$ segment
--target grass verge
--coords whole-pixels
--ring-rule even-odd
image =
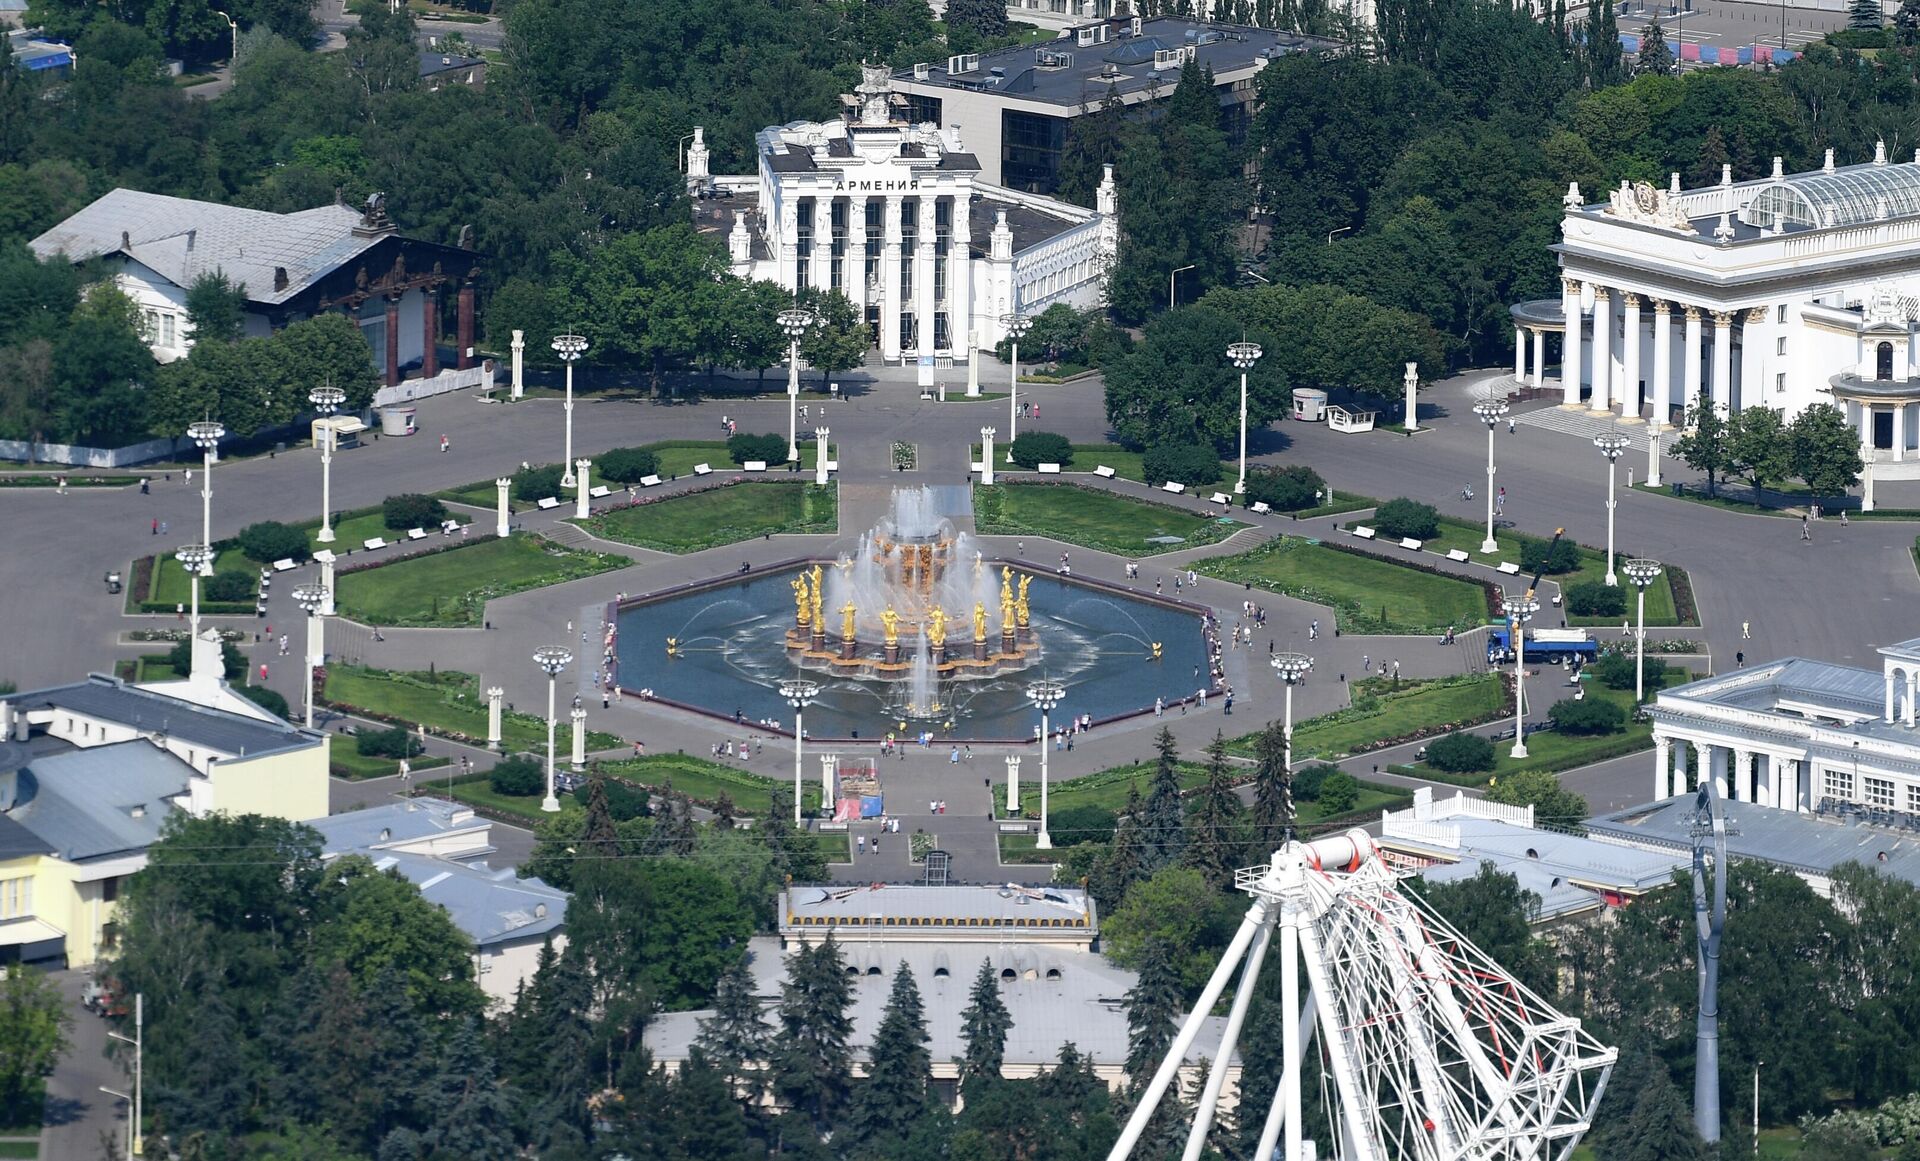
[[[1070,483],[1034,483],[1006,483],[973,490],[976,526],[983,533],[1050,537],[1088,548],[1131,556],[1146,556],[1220,541],[1246,525],[1230,519],[1210,518],[1173,507],[1079,487]]]
[[[357,666],[335,665],[327,669],[323,700],[330,707],[368,718],[417,729],[424,726],[435,735],[471,745],[485,746],[487,734],[487,706],[475,676],[457,671],[397,672]],[[545,718],[508,709],[503,715],[503,745],[507,751],[545,751]],[[624,744],[619,736],[590,729],[587,746],[594,751],[618,747]],[[567,739],[564,722],[558,736]]]
[[[837,486],[781,482],[735,484],[613,509],[579,522],[598,537],[666,552],[688,553],[778,533],[831,533],[837,530]]]
[[[398,759],[359,754],[350,738],[337,738],[331,745],[329,757],[330,776],[355,781],[388,777],[398,773]],[[409,760],[409,770],[414,773],[442,768],[451,764],[451,759],[444,756],[421,755]]]
[[[739,768],[685,754],[661,754],[599,763],[595,767],[607,776],[645,787],[672,790],[703,804],[712,804],[724,794],[731,799],[740,814],[760,815],[765,813],[772,793],[788,783]],[[817,783],[813,800],[817,803]]]
[[[1371,678],[1352,683],[1353,702],[1349,707],[1297,724],[1294,735],[1294,762],[1331,761],[1491,721],[1511,711],[1511,701],[1502,675],[1489,673],[1423,680],[1400,680]],[[1252,756],[1254,736],[1248,735],[1230,742],[1230,751],[1243,756]]]
[[[1460,579],[1421,565],[1393,561],[1298,537],[1279,537],[1243,554],[1197,562],[1194,567],[1202,573],[1237,583],[1249,583],[1266,590],[1333,607],[1340,615],[1340,629],[1349,634],[1427,634],[1481,624],[1491,617],[1491,585]]]
[[[191,581],[183,565],[171,554],[139,558],[132,563],[127,578],[126,612],[131,613],[169,613],[180,607],[191,607]],[[246,615],[256,612],[259,566],[247,558],[235,547],[218,552],[214,562],[215,575],[238,574],[247,577],[249,595],[242,601],[213,601],[207,598],[208,578],[202,578],[200,611],[208,615]]]
[[[1425,541],[1425,549],[1441,554],[1456,549],[1468,552],[1474,559],[1484,563],[1507,561],[1522,563],[1522,540],[1544,540],[1548,538],[1527,536],[1510,529],[1496,529],[1497,554],[1484,554],[1479,551],[1485,535],[1485,526],[1442,517],[1438,536]],[[1697,625],[1697,619],[1683,618],[1677,609],[1670,572],[1664,571],[1647,590],[1647,624],[1651,626]],[[1606,554],[1600,550],[1579,546],[1580,564],[1574,572],[1548,575],[1564,589],[1578,584],[1603,581],[1606,571]],[[1615,618],[1568,616],[1569,625],[1597,625],[1611,623]],[[1622,588],[1627,593],[1628,615],[1632,613],[1635,601],[1631,584],[1622,578]],[[1633,554],[1624,551],[1619,554],[1620,561],[1629,560]]]
[[[446,549],[338,574],[338,606],[342,614],[375,625],[435,627],[480,625],[487,602],[494,598],[590,576],[631,564],[625,557],[565,548],[522,533],[503,539],[495,537],[451,542]]]
[[[1125,804],[1128,785],[1137,782],[1144,795],[1153,773],[1152,763],[1140,763],[1113,769],[1055,785],[1051,790],[1049,808],[1055,814],[1068,808],[1092,806],[1116,812]],[[1337,813],[1316,801],[1301,801],[1296,804],[1300,826],[1311,826],[1333,818],[1373,814],[1405,804],[1412,797],[1407,790],[1362,780],[1355,805]],[[1035,834],[999,835],[1002,862],[1038,863],[1055,861],[1059,849],[1075,845],[1076,836],[1056,829],[1052,833],[1055,851],[1039,851]],[[1190,790],[1205,782],[1204,769],[1197,764],[1181,763],[1182,789]],[[1038,821],[1038,790],[1036,786],[1023,797],[1024,814],[1029,820]],[[1085,793],[1079,792],[1078,783],[1100,783]]]

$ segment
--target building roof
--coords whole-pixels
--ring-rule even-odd
[[[433,856],[396,852],[372,852],[370,856],[378,870],[395,870],[418,886],[422,897],[447,909],[454,923],[480,947],[547,936],[563,927],[569,898],[568,894],[535,878],[519,879],[512,868],[495,870],[483,864],[465,864]]]
[[[70,862],[147,849],[159,836],[165,818],[174,808],[172,799],[186,792],[193,771],[186,763],[144,739],[87,748],[64,748],[57,752],[35,756],[16,774],[19,780],[5,816],[48,845],[53,853]]]
[[[1094,902],[1082,889],[1047,886],[1040,889],[973,885],[930,886],[879,884],[870,886],[792,885],[781,893],[779,904],[781,932],[818,932],[820,924],[829,924],[837,933],[878,928],[927,927],[989,929],[997,931],[1022,928],[1069,928],[1092,934],[1097,928]]]
[[[53,846],[4,813],[0,813],[0,861],[23,857],[57,853]]]
[[[969,216],[970,246],[979,255],[985,255],[999,213],[1004,211],[1013,237],[1013,252],[1017,254],[1084,225],[1091,219],[1091,213],[1068,203],[1059,203],[1062,212],[1049,212],[1035,205],[1033,197],[1013,198],[997,198],[993,195],[998,187],[976,184],[975,189],[977,196],[971,199]],[[1081,217],[1069,216],[1079,210]]]
[[[1785,176],[1769,182],[1755,193],[1742,217],[1749,225],[1764,228],[1774,225],[1812,227],[1854,225],[1888,218],[1920,215],[1920,161],[1913,164],[1869,163]]]
[[[65,44],[42,39],[30,30],[14,30],[7,33],[8,47],[13,61],[26,71],[40,71],[70,66],[74,61],[72,48]],[[0,5],[0,11],[26,11],[26,4],[15,7]]]
[[[220,710],[128,684],[116,678],[95,674],[83,682],[17,693],[0,698],[24,713],[54,707],[135,728],[162,733],[218,753],[238,757],[325,744],[325,739],[283,722]]]
[[[442,73],[478,66],[484,66],[487,62],[482,58],[424,50],[419,53],[419,77],[423,79]]]
[[[1190,47],[1199,63],[1212,70],[1217,79],[1232,79],[1225,74],[1255,71],[1273,58],[1303,52],[1330,52],[1345,48],[1341,41],[1265,29],[1163,17],[1141,21],[1139,36],[1132,35],[1130,21],[1123,19],[1069,29],[1056,40],[898,70],[893,77],[897,89],[931,92],[945,88],[1004,93],[1012,97],[1059,106],[1065,111],[1100,105],[1110,87],[1124,99],[1148,99],[1157,91],[1170,92],[1182,65],[1172,58]],[[950,67],[963,63],[975,66],[960,72]]]
[[[1870,823],[1865,816],[1818,815],[1720,799],[1718,805],[1729,825],[1726,842],[1729,856],[1764,862],[1788,869],[1824,876],[1845,862],[1855,862],[1920,885],[1920,832]],[[1691,852],[1691,819],[1696,795],[1686,794],[1593,818],[1584,824],[1591,835],[1612,841],[1677,852]]]
[[[324,854],[367,853],[459,833],[490,830],[491,822],[477,817],[470,807],[441,799],[423,797],[346,812],[312,820],[307,823],[322,835]]]
[[[381,240],[385,233],[355,229],[362,224],[362,212],[336,203],[288,215],[116,188],[34,239],[29,245],[41,259],[60,253],[77,262],[119,252],[178,286],[187,287],[202,275],[221,272],[233,283],[244,286],[249,300],[261,304],[282,304]]]

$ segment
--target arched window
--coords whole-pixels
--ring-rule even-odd
[[[1876,379],[1881,380],[1890,380],[1894,379],[1893,366],[1893,345],[1889,342],[1882,342],[1877,346]]]
[[[1013,982],[1017,977],[1015,970],[1011,968],[1003,968],[999,976],[1003,982]]]

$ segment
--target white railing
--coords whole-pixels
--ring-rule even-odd
[[[378,389],[373,397],[372,406],[381,407],[434,396],[472,387],[492,385],[496,368],[492,360],[483,360],[480,365],[462,370],[446,370],[433,377],[411,380]]]
[[[11,440],[0,440],[0,459],[74,467],[103,468],[120,468],[164,458],[175,450],[175,440],[162,438],[116,448],[102,448]]]

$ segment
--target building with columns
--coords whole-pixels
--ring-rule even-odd
[[[726,236],[733,273],[795,289],[806,286],[842,292],[859,308],[885,361],[918,366],[921,385],[932,385],[940,368],[965,363],[976,350],[992,349],[1003,337],[1008,314],[1033,315],[1058,302],[1085,309],[1100,304],[1118,244],[1118,201],[1110,168],[1094,210],[982,182],[980,164],[952,130],[905,121],[885,68],[869,68],[847,115],[837,121],[770,127],[757,135],[758,173],[741,177],[710,176],[703,131],[697,129],[686,167],[701,228]]]
[[[1875,480],[1920,480],[1920,361],[1913,338],[1920,299],[1920,151],[1909,162],[1890,159],[1882,145],[1870,162],[1838,167],[1831,150],[1818,171],[1786,175],[1778,158],[1770,176],[1738,182],[1726,166],[1717,185],[1682,190],[1677,173],[1666,188],[1624,183],[1599,204],[1586,202],[1576,184],[1566,193],[1560,243],[1561,295],[1513,305],[1516,379],[1524,386],[1548,390],[1548,362],[1557,358],[1562,405],[1663,430],[1682,423],[1689,404],[1704,396],[1726,411],[1766,405],[1792,417],[1815,403],[1835,404],[1860,432],[1866,462],[1863,506],[1871,510]]]

